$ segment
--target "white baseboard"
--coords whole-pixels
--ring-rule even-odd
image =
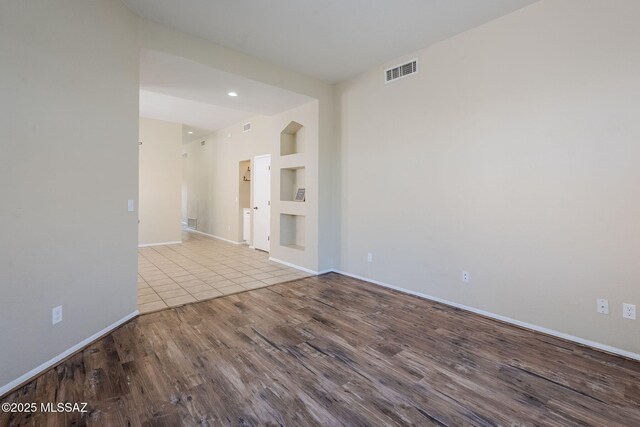
[[[239,245],[245,244],[245,242],[234,241],[229,239],[224,238],[193,229],[186,229],[185,231],[191,232],[213,238],[215,239],[224,241],[232,244]]]
[[[46,370],[54,366],[64,359],[88,345],[117,328],[131,319],[139,315],[139,311],[135,309],[135,311],[87,338],[67,350],[28,372],[0,388],[0,397],[2,397],[11,390],[32,379]]]
[[[635,353],[622,349],[578,337],[561,332],[511,318],[455,302],[399,287],[375,280],[334,269],[333,272],[364,281],[387,288],[396,290],[408,294],[454,307],[507,323],[538,332],[567,340],[589,347],[617,355],[640,361],[640,354]]]
[[[324,274],[317,271],[316,271],[299,266],[295,264],[291,263],[281,260],[275,258],[269,257],[269,260],[298,270],[315,275]],[[324,272],[329,272],[334,270],[328,270]]]
[[[160,246],[167,245],[180,244],[183,242],[181,241],[172,241],[168,242],[155,243],[145,244],[139,244],[138,246],[139,248],[146,247]]]

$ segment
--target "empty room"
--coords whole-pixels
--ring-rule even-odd
[[[0,426],[408,426],[640,426],[640,328],[635,311],[640,299],[640,7],[637,0],[235,0],[0,0],[0,408]]]

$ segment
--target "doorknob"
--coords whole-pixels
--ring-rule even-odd
[[[252,209],[257,210],[258,210],[258,207],[257,206]]]

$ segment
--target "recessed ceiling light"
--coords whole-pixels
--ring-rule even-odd
[[[228,92],[228,96],[232,97],[236,97],[239,95],[236,92],[232,91],[230,92]]]
[[[193,134],[195,132],[191,131],[186,132],[189,134]]]

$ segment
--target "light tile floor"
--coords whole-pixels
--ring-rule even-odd
[[[308,273],[270,261],[267,253],[251,249],[243,245],[236,245],[194,233],[183,231],[183,243],[179,244],[138,248],[138,305],[140,313],[146,313],[166,308],[209,299],[307,277]]]

